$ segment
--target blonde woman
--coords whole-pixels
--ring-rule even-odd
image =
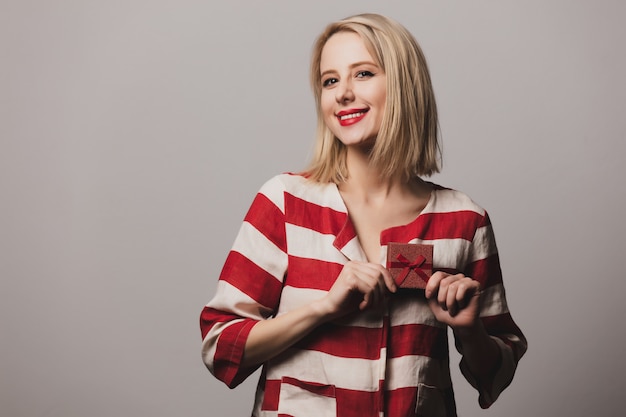
[[[526,339],[509,315],[493,232],[487,213],[464,194],[421,179],[438,171],[439,154],[436,104],[425,58],[413,36],[402,25],[377,14],[357,15],[329,25],[319,37],[312,53],[311,80],[318,111],[318,129],[315,155],[309,168],[303,174],[283,174],[270,179],[257,193],[223,268],[215,296],[202,311],[203,360],[211,372],[230,387],[234,387],[263,365],[252,416],[325,416],[358,417],[456,416],[449,368],[447,328],[452,327],[457,348],[462,355],[461,371],[478,392],[480,406],[488,408],[512,379],[519,360],[526,350]],[[413,273],[412,285],[404,285]]]

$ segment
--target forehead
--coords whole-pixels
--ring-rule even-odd
[[[375,64],[376,60],[373,58],[361,36],[356,33],[344,31],[333,34],[327,41],[322,49],[320,63],[320,72],[331,70],[338,70],[344,67],[348,67],[356,63],[369,62]]]

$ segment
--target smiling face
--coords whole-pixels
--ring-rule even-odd
[[[320,69],[322,86],[320,104],[325,123],[335,136],[346,146],[372,146],[379,132],[385,110],[386,98],[386,80],[385,73],[372,56],[360,36],[352,32],[338,32],[330,37],[324,46],[321,54]]]

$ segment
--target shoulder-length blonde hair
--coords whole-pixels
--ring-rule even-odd
[[[440,149],[438,138],[438,120],[435,98],[425,57],[414,37],[400,24],[386,17],[375,14],[360,14],[329,24],[314,44],[310,72],[311,83],[315,98],[318,120],[314,154],[306,174],[316,181],[341,183],[348,177],[346,162],[346,148],[334,135],[327,126],[320,110],[322,84],[320,70],[320,63],[323,48],[330,37],[339,32],[354,32],[362,38],[371,55],[386,74],[387,99],[381,127],[370,156],[370,163],[380,171],[383,178],[388,179],[400,176],[404,181],[419,176],[429,176],[439,171]]]

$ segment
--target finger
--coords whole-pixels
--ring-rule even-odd
[[[350,276],[353,289],[359,291],[365,291],[368,289],[363,285],[371,287],[376,284],[376,272],[370,265],[363,263],[352,263],[350,269],[349,274],[346,276]]]
[[[395,293],[397,290],[397,285],[394,280],[389,271],[385,268],[380,265],[380,272],[383,278],[383,281],[386,287],[390,292]]]
[[[471,282],[472,280],[462,274],[457,274],[455,275],[450,275],[444,279],[441,285],[446,287],[445,304],[451,316],[457,315],[458,310],[462,308],[464,296],[464,288],[467,282]]]
[[[361,293],[363,298],[359,306],[362,311],[367,308],[378,304],[380,297],[381,292],[379,280],[377,280],[369,273],[362,273],[357,275],[356,286],[355,291]]]
[[[365,293],[367,294],[364,294],[363,299],[359,305],[359,309],[361,310],[365,310],[370,304],[371,296],[369,293]]]
[[[467,292],[468,288],[466,283],[462,281],[461,281],[456,285],[455,298],[455,303],[459,310],[463,309],[467,304],[466,295],[467,297]]]
[[[373,292],[377,301],[380,295],[385,294],[386,290],[386,286],[380,270],[379,268],[373,267],[370,265],[368,265],[368,269],[364,273],[362,277],[363,281],[367,286],[367,291]]]
[[[361,278],[368,283],[368,285],[372,286],[374,291],[381,297],[388,292],[396,292],[396,285],[388,270],[381,266],[383,265],[370,263],[370,264],[363,265],[362,274]]]
[[[354,286],[353,290],[363,294],[363,299],[360,304],[360,308],[363,309],[374,306],[379,305],[389,292],[397,292],[397,286],[389,271],[380,264],[372,263],[358,263],[354,262],[353,267]]]
[[[472,297],[480,294],[480,283],[470,278],[466,278],[460,282],[458,287],[457,294],[457,303],[460,309],[465,308],[469,304]]]
[[[440,280],[436,295],[437,301],[443,310],[446,311],[448,310],[448,294],[450,290],[450,277],[446,277]]]
[[[459,285],[457,281],[447,286],[446,299],[446,307],[449,313],[452,317],[456,315],[458,311],[459,307],[457,303],[458,301]]]
[[[438,292],[441,280],[450,274],[441,271],[437,271],[430,277],[427,283],[425,290],[425,294],[426,298],[430,298]]]

